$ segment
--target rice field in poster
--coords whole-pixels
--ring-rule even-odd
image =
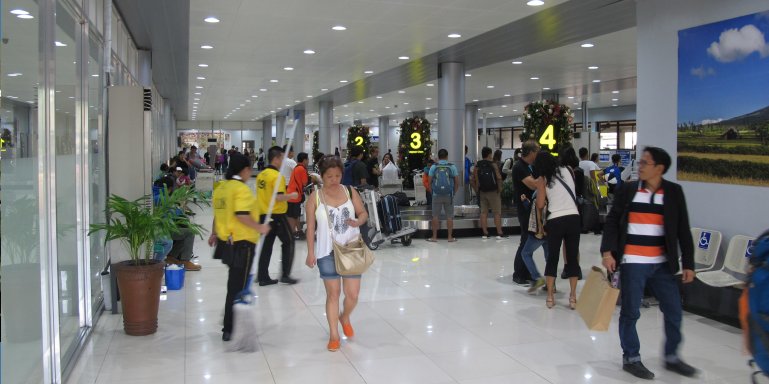
[[[678,70],[678,121],[677,126],[678,146],[678,180],[714,183],[737,184],[769,187],[769,41],[769,10],[763,12],[721,21],[679,31]]]

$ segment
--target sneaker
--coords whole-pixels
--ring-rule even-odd
[[[229,332],[223,332],[222,336],[222,340],[226,342],[231,340],[231,333]]]
[[[278,280],[270,279],[268,280],[261,280],[258,282],[259,286],[266,286],[273,285],[278,283]]]
[[[643,362],[637,361],[639,362],[627,363],[623,363],[623,370],[629,373],[638,378],[648,380],[653,380],[655,376],[652,372],[647,369],[642,363]]]
[[[299,281],[298,280],[287,276],[286,277],[282,277],[280,280],[280,283],[291,285],[295,284]]]
[[[483,236],[482,234],[482,239],[487,240],[485,239],[489,239],[489,235],[488,234],[484,234]]]
[[[529,287],[528,292],[530,294],[534,294],[538,291],[537,290],[546,285],[545,283],[545,279],[543,278],[539,278]]]
[[[698,374],[698,370],[684,362],[679,359],[676,363],[666,362],[665,365],[665,369],[679,374],[686,377],[693,377]]]
[[[530,284],[528,280],[516,277],[513,277],[513,283],[514,283],[521,286],[527,286]]]
[[[499,235],[497,235],[496,238],[498,240],[508,239],[509,237],[509,235],[503,234]]]

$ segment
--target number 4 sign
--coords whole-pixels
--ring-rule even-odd
[[[559,155],[553,151],[557,143],[555,136],[554,127],[551,123],[543,133],[541,137],[539,138],[539,142],[543,147],[547,147],[549,151],[553,152],[553,156]]]

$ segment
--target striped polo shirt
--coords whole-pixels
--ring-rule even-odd
[[[641,263],[645,264],[662,263],[667,261],[666,254],[664,224],[664,212],[663,208],[664,194],[662,189],[657,190],[656,193],[640,186],[630,206],[630,211],[628,215],[628,235],[624,253],[623,263]]]

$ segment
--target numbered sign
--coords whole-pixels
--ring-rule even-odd
[[[409,154],[420,154],[424,153],[424,147],[421,133],[417,132],[413,132],[410,136],[411,140],[409,144]]]
[[[558,154],[557,152],[553,151],[557,144],[557,141],[555,135],[555,130],[554,126],[550,123],[539,139],[539,144],[543,147],[547,147],[550,152],[551,152],[553,156],[557,156]]]
[[[354,141],[355,145],[360,146],[362,146],[364,143],[364,138],[361,136],[356,136],[354,139]]]
[[[709,249],[711,237],[711,233],[709,232],[702,232],[698,243],[698,247],[701,249],[705,250]]]

